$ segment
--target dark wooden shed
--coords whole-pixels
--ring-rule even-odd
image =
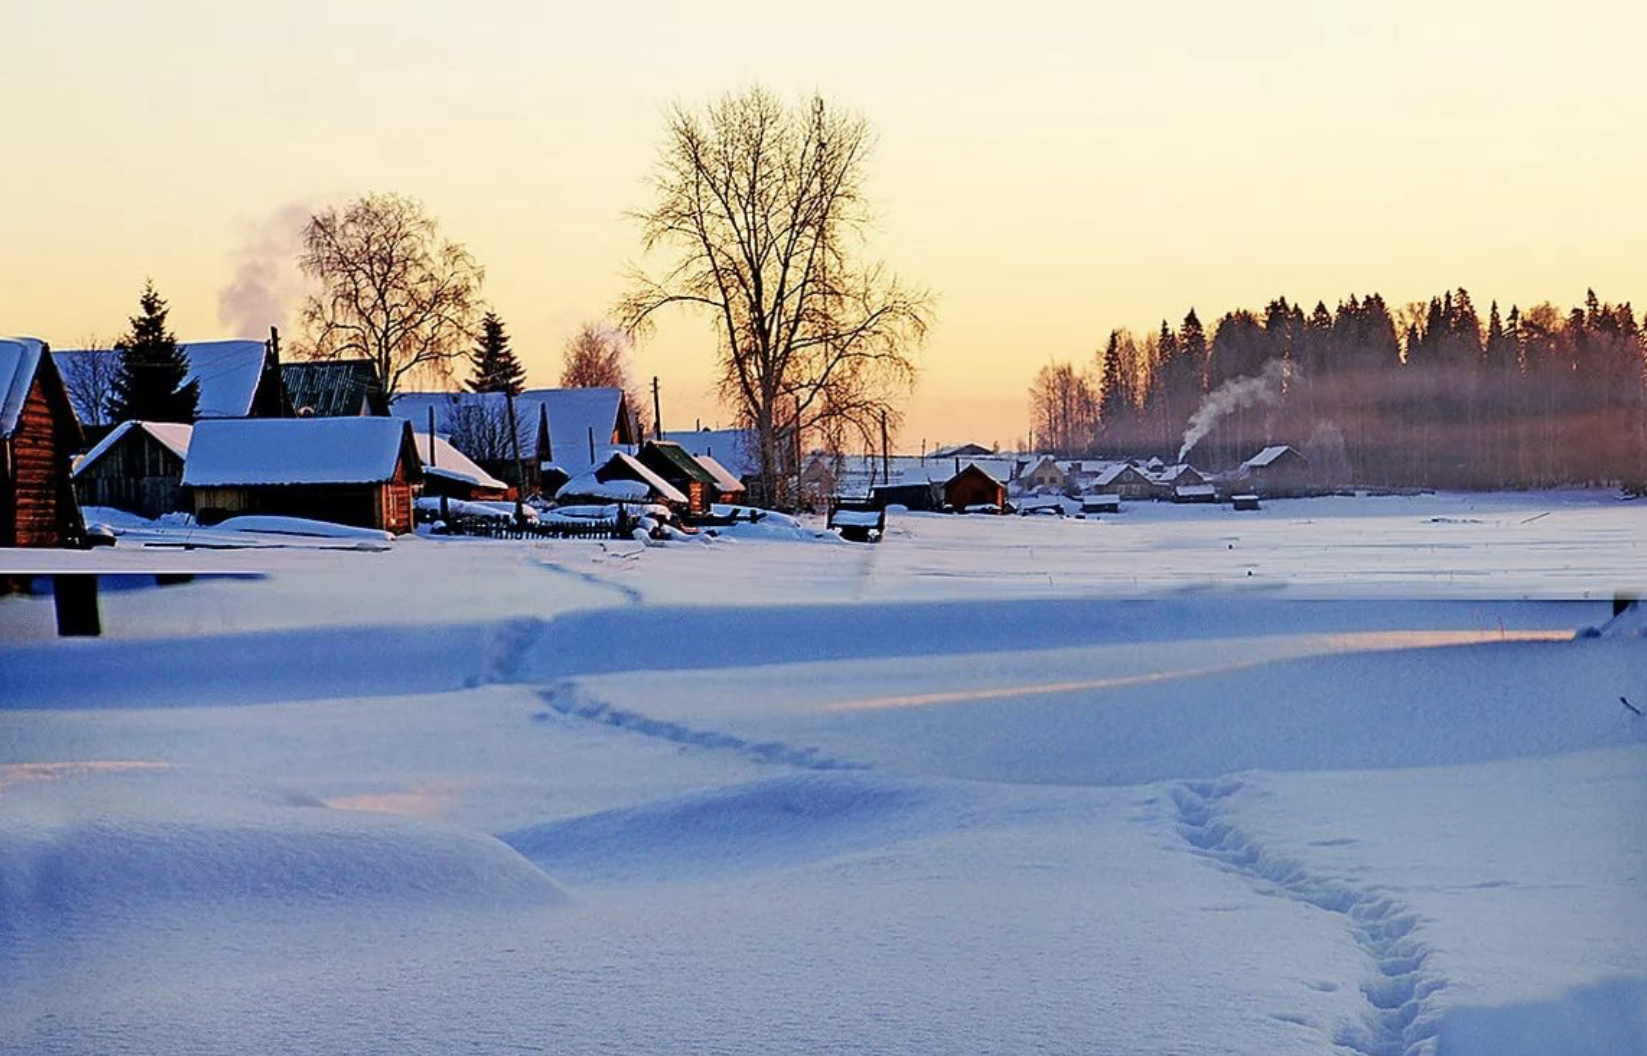
[[[994,505],[1000,513],[1006,510],[1006,490],[1004,485],[974,463],[970,463],[944,484],[944,495],[946,504],[958,513],[970,507]]]
[[[84,532],[70,478],[70,459],[82,440],[81,431],[66,390],[46,345],[35,339],[0,339],[0,547],[57,547],[77,544]]]
[[[414,494],[424,477],[410,422],[394,417],[213,420],[196,424],[181,483],[191,491],[196,515],[204,525],[242,514],[295,516],[402,533],[412,530]]]
[[[152,519],[166,513],[190,508],[180,483],[193,428],[188,424],[129,421],[120,423],[75,464],[72,476],[76,494],[81,506],[111,507]]]
[[[687,513],[698,514],[707,512],[713,500],[716,478],[677,442],[653,440],[643,444],[635,457],[650,470],[688,498]]]

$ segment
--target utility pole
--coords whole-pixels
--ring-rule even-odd
[[[428,407],[429,465],[433,467],[437,466],[435,438],[435,413],[433,405]],[[443,522],[449,522],[449,496],[443,493],[440,497],[440,515]]]
[[[884,410],[880,413],[880,420],[883,478],[890,485],[889,451],[888,432],[886,414]]]
[[[652,392],[654,403],[654,438],[660,441],[663,437],[661,417],[660,386],[658,375],[652,379]]]

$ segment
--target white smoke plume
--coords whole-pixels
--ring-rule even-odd
[[[283,326],[305,288],[296,264],[303,228],[314,210],[310,202],[292,202],[259,219],[241,221],[241,242],[234,255],[236,262],[233,278],[218,291],[218,319],[234,336],[255,337],[265,335],[269,326]]]
[[[1212,429],[1221,419],[1238,410],[1259,406],[1274,408],[1280,405],[1290,368],[1284,361],[1273,359],[1266,362],[1258,374],[1233,378],[1206,395],[1198,408],[1188,421],[1177,460],[1181,464],[1187,455]]]

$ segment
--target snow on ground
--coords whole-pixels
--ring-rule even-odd
[[[383,553],[290,549],[166,556],[261,574],[103,592],[104,640],[53,641],[48,598],[0,600],[0,1051],[33,1052],[1048,1052],[1619,1056],[1647,1050],[1647,724],[1618,701],[1647,697],[1647,659],[1636,613],[1606,627],[1612,593],[1640,582],[1644,507],[1581,494],[1271,502],[1261,513],[1139,506],[1100,521],[894,515],[884,545],[818,545],[787,520],[710,545],[399,538]],[[124,540],[103,558],[142,567]]]

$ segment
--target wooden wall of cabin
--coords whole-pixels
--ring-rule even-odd
[[[22,408],[16,429],[6,441],[5,487],[0,490],[0,545],[27,547],[53,547],[65,545],[79,518],[68,476],[70,451],[64,440],[64,430],[37,374]]]
[[[134,428],[96,462],[74,478],[75,491],[81,505],[112,507],[153,519],[163,514],[187,508],[180,482],[184,461],[144,430]]]

